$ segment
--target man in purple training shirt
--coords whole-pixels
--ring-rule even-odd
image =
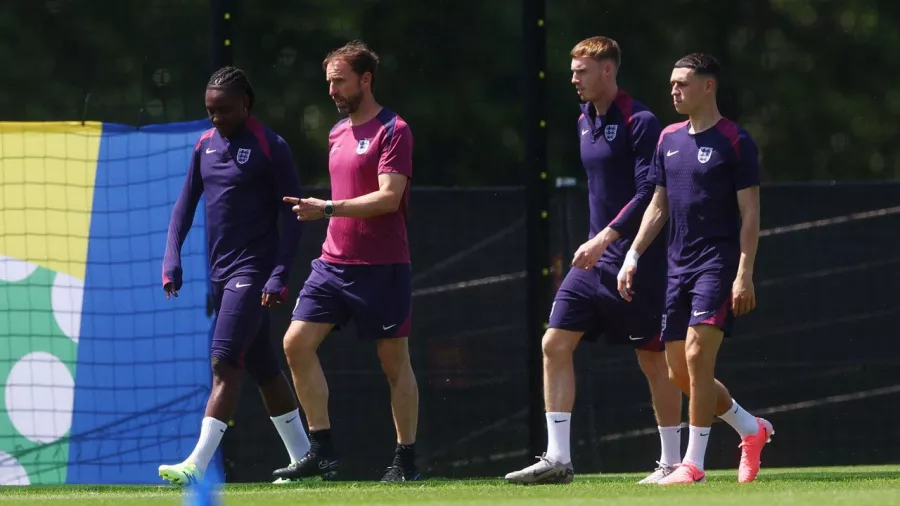
[[[669,379],[660,333],[665,287],[665,245],[662,237],[648,249],[648,268],[636,279],[642,293],[635,304],[628,304],[618,296],[616,276],[652,194],[652,185],[647,178],[661,127],[654,114],[619,88],[616,80],[622,54],[616,40],[597,36],[581,41],[571,51],[572,81],[583,103],[578,123],[581,157],[588,177],[590,220],[589,240],[577,250],[570,270],[557,293],[551,310],[549,327],[543,338],[544,394],[548,436],[548,449],[537,463],[506,475],[508,482],[524,484],[570,483],[575,475],[570,453],[570,424],[575,395],[573,352],[581,340],[596,341],[602,334],[609,345],[629,345],[634,348],[638,362],[647,379],[661,441],[661,453],[657,469],[640,483],[654,483],[673,470],[681,460],[680,447],[681,393]]]
[[[300,402],[306,414],[312,448],[301,460],[273,473],[277,478],[292,479],[315,476],[331,479],[337,475],[338,461],[332,441],[327,405],[328,389],[316,350],[332,329],[353,319],[360,338],[374,340],[380,362],[389,382],[397,442],[393,461],[381,481],[390,482],[418,480],[414,452],[418,415],[418,390],[408,351],[411,308],[411,276],[407,229],[409,186],[412,169],[413,137],[407,124],[396,114],[380,106],[373,97],[373,88],[379,57],[363,43],[356,40],[328,54],[323,63],[330,94],[339,111],[349,113],[349,117],[338,122],[329,134],[329,168],[331,179],[331,200],[287,196],[284,200],[293,204],[298,220],[330,219],[321,257],[313,261],[311,273],[299,295],[283,344]]]
[[[671,91],[676,111],[689,116],[689,120],[666,127],[660,137],[650,177],[656,188],[637,235],[620,272],[618,290],[627,301],[642,289],[635,282],[639,258],[643,269],[643,254],[669,218],[667,318],[663,334],[671,377],[689,396],[690,435],[684,461],[674,472],[660,481],[660,485],[689,484],[705,481],[704,460],[713,415],[717,415],[735,428],[742,438],[738,480],[743,483],[755,480],[760,466],[760,453],[774,431],[771,423],[744,410],[714,376],[717,353],[725,335],[730,334],[733,319],[751,311],[756,304],[752,277],[759,235],[759,180],[757,147],[749,134],[732,121],[721,116],[715,99],[721,70],[717,61],[709,55],[694,53],[679,59],[671,75]]]
[[[250,114],[256,95],[242,70],[226,67],[214,72],[207,86],[205,98],[206,108],[214,127],[202,134],[194,149],[184,186],[175,204],[170,222],[162,271],[163,285],[167,298],[177,295],[182,286],[181,248],[190,229],[199,200],[205,194],[208,250],[215,317],[211,354],[213,381],[199,440],[191,455],[180,464],[159,466],[159,473],[165,480],[182,486],[196,483],[203,476],[237,406],[244,368],[256,382],[268,412],[287,449],[291,462],[299,459],[308,451],[309,442],[300,418],[296,399],[268,341],[269,319],[267,307],[286,300],[289,270],[301,236],[302,226],[281,198],[282,192],[299,192],[299,180],[289,147],[282,138],[264,126]],[[283,237],[279,237],[279,215],[282,219]]]

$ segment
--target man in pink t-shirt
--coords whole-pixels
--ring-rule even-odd
[[[330,330],[353,320],[360,338],[375,340],[377,351],[390,386],[397,442],[394,460],[381,481],[409,481],[417,479],[414,448],[418,409],[418,391],[408,352],[411,305],[411,277],[407,227],[409,184],[412,168],[413,137],[405,120],[376,103],[372,90],[378,63],[378,56],[358,40],[331,52],[323,62],[331,96],[339,111],[349,113],[349,117],[338,122],[329,134],[329,168],[331,179],[331,200],[285,197],[300,220],[330,219],[321,257],[313,261],[311,273],[299,295],[283,345],[301,405],[306,414],[310,432],[311,451],[299,461],[273,473],[280,481],[316,476],[334,480],[339,463],[333,445],[327,408],[328,388],[316,351]]]

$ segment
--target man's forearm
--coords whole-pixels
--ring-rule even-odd
[[[374,192],[351,199],[333,201],[334,211],[334,217],[369,218],[390,213],[396,211],[399,206],[399,199],[390,192],[381,189]]]
[[[609,225],[598,234],[596,238],[602,245],[605,248],[609,247],[612,243],[621,238],[621,234],[616,230]]]
[[[660,232],[668,217],[668,208],[667,203],[662,202],[664,197],[660,197],[661,193],[657,191],[647,208],[643,216],[640,228],[636,236],[631,248],[639,254],[643,254]]]
[[[741,252],[738,271],[738,276],[748,276],[752,278],[758,246],[758,242],[760,226],[759,214],[755,213],[746,213],[742,218],[742,222],[740,234],[740,250]]]

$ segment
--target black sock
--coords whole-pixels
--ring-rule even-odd
[[[415,449],[414,444],[406,445],[398,444],[395,451],[395,456],[393,465],[401,467],[406,472],[411,472],[415,470]]]
[[[330,429],[325,429],[321,430],[309,431],[310,446],[310,452],[324,458],[334,458],[335,454]]]

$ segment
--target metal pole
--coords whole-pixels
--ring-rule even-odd
[[[549,227],[550,185],[547,156],[546,92],[545,88],[546,62],[545,0],[523,0],[524,84],[525,147],[526,225],[526,253],[528,289],[526,320],[528,341],[527,354],[528,386],[528,419],[530,455],[540,455],[543,451],[545,437],[544,411],[542,389],[542,363],[541,340],[546,327],[549,310],[550,278],[550,240]]]
[[[225,66],[230,66],[234,64],[233,53],[233,35],[234,4],[236,0],[211,0],[212,31],[211,58],[211,73]]]

